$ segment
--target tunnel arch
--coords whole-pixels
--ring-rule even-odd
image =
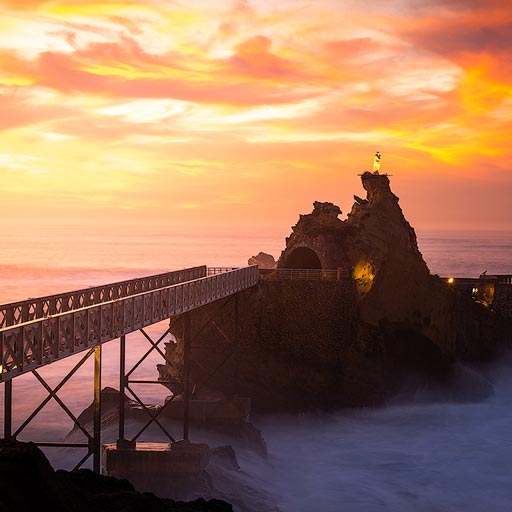
[[[306,247],[300,247],[293,249],[287,257],[285,261],[284,267],[294,269],[322,269],[322,265],[320,260],[318,256],[315,251]]]

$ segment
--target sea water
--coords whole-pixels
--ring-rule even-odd
[[[263,465],[246,454],[239,454],[242,469],[254,484],[272,495],[280,510],[288,512],[313,511],[331,512],[344,511],[512,511],[512,365],[504,361],[486,371],[497,390],[492,398],[477,404],[438,403],[401,405],[375,409],[344,410],[336,414],[281,415],[254,418],[269,446],[269,458]],[[278,256],[284,245],[282,233],[227,235],[183,234],[154,231],[136,235],[127,230],[114,233],[90,231],[86,228],[50,228],[36,233],[21,230],[4,236],[0,258],[0,303],[71,290],[195,265],[230,266],[245,265],[248,257],[262,250]],[[476,277],[481,273],[512,273],[512,232],[427,232],[417,231],[419,247],[432,273],[444,276]],[[42,441],[63,439],[73,424],[52,401],[18,438]],[[77,416],[92,400],[92,363],[90,359],[77,372],[58,394]],[[32,375],[23,375],[14,380],[14,429],[18,426],[47,394]],[[102,385],[118,386],[118,341],[104,344]],[[82,358],[83,353],[43,368],[40,372],[52,387]],[[128,335],[128,365],[133,364],[150,346],[139,333]],[[47,449],[46,454],[56,466],[71,467],[77,457],[69,449],[65,454]],[[147,402],[161,402],[167,393],[161,386],[146,385],[139,392]],[[154,379],[159,358],[155,353],[137,372],[136,378]],[[147,328],[150,335],[156,338],[165,331],[164,323]],[[3,404],[3,390],[0,384],[0,398]],[[0,406],[0,422],[4,410]]]

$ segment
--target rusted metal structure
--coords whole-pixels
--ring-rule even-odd
[[[258,282],[258,266],[209,269],[205,266],[201,266],[57,295],[0,305],[0,382],[4,382],[4,438],[16,438],[52,398],[56,401],[86,437],[87,443],[36,443],[41,446],[77,447],[87,448],[87,453],[77,465],[79,468],[92,454],[94,471],[100,471],[101,442],[101,345],[115,339],[120,338],[120,385],[119,440],[124,442],[124,391],[128,390],[151,417],[149,421],[132,442],[152,423],[159,425],[173,442],[173,437],[163,428],[155,414],[148,410],[129,384],[143,381],[129,380],[132,373],[154,349],[166,358],[158,345],[168,333],[169,329],[156,341],[152,340],[144,330],[147,326],[185,314],[185,325],[189,325],[189,312],[204,305],[233,296]],[[92,434],[82,425],[58,395],[59,391],[78,369],[94,355],[94,418]],[[13,378],[28,372],[32,373],[49,394],[20,426],[12,432]],[[41,367],[82,352],[86,353],[53,390],[37,371]],[[126,373],[126,335],[139,330],[152,346],[130,371]],[[189,340],[185,339],[184,368],[184,439],[188,439],[188,406],[189,395],[188,370],[190,362]]]

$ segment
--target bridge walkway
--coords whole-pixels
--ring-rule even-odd
[[[33,299],[0,305],[0,383],[4,382],[4,438],[16,438],[51,399],[55,400],[86,438],[86,443],[50,442],[35,442],[40,446],[87,448],[87,453],[75,467],[79,468],[92,454],[94,471],[100,472],[101,449],[101,348],[104,343],[120,338],[120,365],[119,440],[124,443],[124,402],[126,389],[151,418],[129,443],[133,443],[152,423],[156,423],[174,443],[174,438],[162,425],[155,414],[150,411],[129,385],[138,381],[129,378],[131,374],[154,350],[166,357],[158,346],[170,329],[156,341],[152,340],[143,328],[183,314],[189,326],[189,313],[195,309],[221,299],[235,297],[235,321],[238,325],[238,293],[258,283],[258,267],[225,268],[201,266]],[[58,396],[62,387],[90,356],[94,356],[94,422],[92,435]],[[15,378],[31,372],[46,390],[48,395],[13,433],[12,427],[13,385]],[[79,362],[65,375],[56,387],[50,387],[39,373],[37,369],[80,353],[85,353]],[[126,371],[126,335],[139,329],[152,346],[130,371]],[[189,398],[190,334],[184,335],[184,394],[183,438],[188,440],[188,406]],[[173,401],[169,400],[160,412]]]

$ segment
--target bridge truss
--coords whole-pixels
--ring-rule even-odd
[[[155,342],[143,328],[184,314],[184,391],[183,438],[188,439],[188,425],[190,346],[191,341],[189,312],[221,299],[235,298],[235,322],[238,326],[238,293],[255,285],[258,280],[258,266],[208,269],[206,265],[62,294],[38,298],[0,306],[0,382],[4,382],[4,438],[17,438],[51,399],[55,400],[86,438],[87,443],[37,442],[41,446],[87,448],[87,453],[75,467],[80,467],[92,454],[94,470],[100,472],[101,442],[101,344],[120,338],[120,367],[119,440],[124,441],[124,411],[125,389],[129,392],[150,417],[147,424],[128,442],[132,443],[154,422],[166,433],[172,443],[175,439],[160,423],[158,417],[167,406],[170,400],[156,413],[148,409],[133,390],[132,383],[167,383],[160,381],[142,381],[129,378],[134,371],[154,349],[165,359],[165,355],[159,346],[168,333],[169,329]],[[89,432],[58,395],[59,391],[84,363],[94,356],[93,433]],[[46,390],[48,395],[13,433],[12,425],[13,378],[31,372]],[[85,354],[55,388],[50,387],[38,371],[39,368],[79,353]],[[130,371],[126,373],[126,335],[139,330],[152,346]]]

